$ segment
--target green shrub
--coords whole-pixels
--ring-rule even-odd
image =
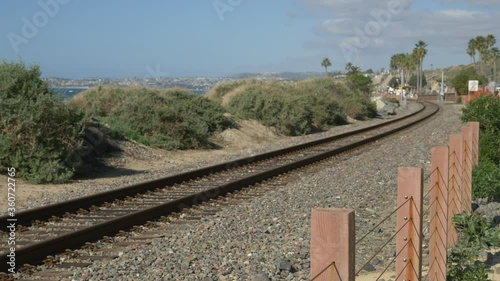
[[[452,280],[471,281],[475,280],[484,281],[488,280],[486,267],[482,264],[475,263],[481,250],[486,249],[492,246],[498,246],[500,241],[500,229],[491,227],[491,223],[487,222],[485,218],[474,214],[468,215],[464,212],[453,217],[453,222],[457,231],[459,240],[456,247],[454,247],[448,257],[448,280]]]
[[[475,121],[480,123],[479,162],[478,166],[473,169],[472,186],[473,197],[478,198],[482,198],[487,197],[493,199],[500,197],[500,131],[500,99],[489,96],[481,96],[468,104],[462,111],[462,121],[467,122]]]
[[[464,95],[468,93],[468,81],[471,80],[478,80],[480,85],[484,85],[487,83],[487,79],[483,76],[478,74],[474,69],[473,67],[463,68],[451,81],[451,85],[456,89],[458,95]]]
[[[487,132],[491,133],[500,134],[500,99],[490,96],[485,96],[485,95],[471,101],[462,111],[462,121],[467,122],[475,121],[480,123],[481,132]]]
[[[237,90],[241,92],[232,98],[227,105],[227,110],[234,115],[244,119],[253,119],[258,120],[267,126],[275,127],[277,131],[286,135],[304,135],[319,130],[326,130],[329,126],[342,124],[346,122],[346,116],[342,107],[336,97],[340,96],[343,88],[330,79],[312,79],[299,82],[292,85],[287,85],[274,82],[264,82],[248,81]]]
[[[480,132],[479,149],[479,161],[488,160],[500,166],[500,137],[498,134],[485,132]]]
[[[462,97],[460,96],[458,96],[456,102],[458,104],[462,104]]]
[[[354,93],[342,100],[342,104],[344,108],[347,115],[355,119],[360,120],[364,120],[367,118],[372,118],[377,115],[377,111],[376,106],[366,95],[358,94]]]
[[[370,92],[372,85],[372,79],[360,73],[352,73],[347,75],[347,84],[349,88],[350,89],[359,93],[368,95]]]
[[[82,159],[77,155],[77,151],[81,148],[83,131],[86,122],[83,114],[73,106],[64,103],[52,94],[46,82],[40,79],[41,74],[39,66],[26,67],[23,63],[10,63],[3,61],[0,66],[0,169],[4,170],[10,167],[15,167],[18,176],[30,182],[36,183],[51,182],[62,182],[71,178],[82,163]]]
[[[94,89],[84,94],[75,101],[87,111],[89,115],[95,116],[108,128],[110,134],[115,137],[125,137],[150,146],[167,149],[185,149],[210,147],[209,137],[215,133],[227,128],[234,126],[234,122],[225,116],[223,108],[219,105],[202,96],[196,95],[180,89],[175,89],[164,92],[152,89],[140,88],[108,88],[104,89]]]
[[[483,160],[473,169],[472,174],[472,192],[473,198],[492,198],[490,199],[500,198],[500,170],[499,166],[488,160]]]

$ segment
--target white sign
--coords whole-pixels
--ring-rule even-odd
[[[479,81],[477,80],[469,80],[468,83],[468,91],[472,92],[477,91],[478,91],[479,83]]]

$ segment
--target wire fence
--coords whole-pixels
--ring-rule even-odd
[[[333,242],[324,237],[317,238],[318,231],[311,232],[311,280],[317,281],[332,280],[352,281],[386,248],[395,240],[395,249],[393,258],[385,264],[375,281],[380,280],[392,268],[395,281],[413,280],[446,281],[447,272],[447,249],[457,244],[457,234],[452,223],[453,216],[464,211],[470,214],[471,208],[472,167],[477,165],[479,154],[478,148],[479,124],[474,122],[462,129],[462,134],[450,136],[450,146],[436,147],[432,148],[431,172],[423,178],[423,168],[400,168],[398,178],[398,191],[396,208],[372,227],[356,241],[354,241],[354,210],[349,210],[341,215],[350,215],[352,219],[345,217],[332,217],[332,221],[324,220],[320,223],[334,223],[342,221],[344,225],[335,225],[341,230],[337,231]],[[370,243],[369,237],[395,216],[396,226],[394,233],[387,239],[355,270],[354,247],[362,243]],[[318,229],[318,225],[313,214],[313,225]],[[314,262],[325,264],[321,267],[313,266]],[[429,186],[424,195],[424,181]],[[428,248],[428,253],[422,250],[425,243]],[[323,231],[320,235],[329,235],[328,231]],[[330,241],[328,245],[320,245],[325,241]],[[321,209],[322,213],[332,209]],[[423,275],[423,266],[427,267]]]

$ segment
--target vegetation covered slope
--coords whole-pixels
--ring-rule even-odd
[[[255,119],[267,126],[275,127],[278,132],[287,135],[304,135],[320,130],[324,130],[333,125],[345,124],[349,115],[357,120],[376,116],[376,108],[367,95],[348,90],[345,86],[339,84],[332,79],[326,78],[318,78],[295,82],[286,83],[249,80],[217,85],[207,96],[225,106],[226,110],[235,116],[245,119]]]
[[[72,157],[82,147],[82,136],[85,125],[84,114],[73,106],[65,104],[51,93],[47,84],[40,79],[41,72],[38,66],[27,67],[22,63],[9,63],[4,61],[0,65],[0,169],[5,171],[12,166],[17,170],[17,176],[34,183],[51,182],[62,182],[68,180],[82,164],[80,157]]]
[[[99,87],[80,94],[74,98],[72,102],[85,111],[88,115],[93,117],[106,127],[114,137],[125,137],[139,142],[149,146],[167,149],[180,149],[205,148],[210,146],[208,139],[212,134],[233,126],[233,121],[224,115],[224,109],[216,103],[204,97],[196,95],[180,89],[172,89],[164,92],[155,89],[135,88]]]

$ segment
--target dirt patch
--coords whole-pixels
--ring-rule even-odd
[[[235,149],[239,149],[258,146],[260,144],[280,140],[288,137],[279,134],[272,128],[267,127],[255,120],[237,120],[239,127],[238,129],[229,129],[222,132],[212,138],[213,142],[225,148]]]

